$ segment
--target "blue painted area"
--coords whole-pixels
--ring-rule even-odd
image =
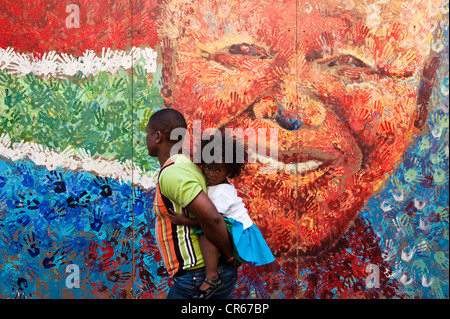
[[[140,290],[136,287],[143,285],[142,280],[133,274],[133,264],[139,272],[149,269],[147,277],[155,287],[159,285],[157,271],[161,265],[153,259],[160,259],[157,249],[148,250],[148,241],[154,244],[152,232],[153,225],[152,209],[155,189],[146,190],[110,179],[101,178],[86,172],[74,172],[60,168],[50,171],[27,160],[12,162],[1,158],[0,163],[1,172],[0,183],[1,230],[0,251],[0,258],[3,264],[0,274],[1,289],[0,294],[1,298],[87,298],[101,295],[106,298],[121,298],[135,286],[135,292]],[[71,264],[77,265],[80,270],[80,281],[83,289],[68,289],[65,281],[71,272],[66,272],[66,267]]]
[[[409,148],[397,170],[390,177],[382,191],[368,201],[360,215],[370,223],[379,237],[385,260],[389,262],[392,269],[389,275],[402,283],[402,287],[409,296],[421,298],[448,298],[449,284],[449,252],[448,248],[449,236],[449,131],[448,76],[439,81],[440,84],[434,92],[434,98],[442,103],[431,109],[425,129],[428,133],[417,137],[415,143]]]

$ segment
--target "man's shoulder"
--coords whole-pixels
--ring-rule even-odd
[[[163,166],[163,168],[167,168],[179,165],[190,165],[194,167],[197,167],[188,157],[182,154],[175,154],[170,157]]]
[[[160,181],[170,179],[180,180],[185,179],[197,179],[201,181],[204,179],[201,171],[198,166],[193,163],[189,158],[182,154],[178,154],[171,157],[166,163],[161,170],[160,175]]]
[[[179,204],[183,207],[186,207],[202,190],[206,192],[206,181],[201,171],[194,163],[184,156],[177,156],[169,158],[173,162],[163,166],[163,169],[160,173],[158,181],[161,193],[166,197]]]
[[[162,169],[162,172],[166,173],[167,172],[174,172],[182,170],[187,170],[196,172],[200,170],[197,165],[194,164],[189,158],[182,154],[176,154],[169,158],[169,159],[164,165]]]

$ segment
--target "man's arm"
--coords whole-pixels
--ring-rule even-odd
[[[199,223],[204,233],[207,237],[219,250],[228,262],[234,257],[233,252],[230,235],[229,234],[225,222],[205,192],[201,191],[197,197],[186,207],[195,217]]]
[[[189,218],[183,214],[178,214],[174,212],[171,208],[168,208],[168,217],[173,224],[178,225],[182,225],[187,226],[192,228],[195,227],[200,227],[200,225],[196,218]]]

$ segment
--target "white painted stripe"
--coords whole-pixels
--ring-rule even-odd
[[[14,74],[18,76],[23,76],[30,74],[47,78],[67,78],[81,72],[84,77],[97,74],[102,71],[115,74],[120,67],[127,70],[137,65],[141,65],[148,73],[155,73],[157,65],[156,60],[157,54],[153,49],[133,47],[129,50],[114,50],[103,48],[101,54],[97,54],[91,50],[86,50],[82,56],[75,56],[64,53],[58,54],[54,51],[46,52],[40,57],[35,57],[30,53],[16,53],[13,48],[8,47],[7,49],[0,48],[0,70],[5,70],[10,74]]]
[[[141,168],[133,165],[132,161],[128,159],[122,163],[115,159],[107,159],[98,157],[92,158],[90,151],[81,148],[77,149],[67,147],[64,151],[59,152],[36,143],[30,142],[26,142],[12,143],[8,134],[2,134],[0,137],[0,155],[12,161],[15,161],[23,159],[30,160],[37,165],[43,165],[50,171],[54,170],[58,167],[75,171],[85,171],[100,177],[116,179],[121,182],[130,182],[141,186],[146,189],[151,188],[156,186],[155,179],[156,172],[143,172]]]

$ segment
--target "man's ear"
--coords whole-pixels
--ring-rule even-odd
[[[164,139],[164,137],[162,133],[160,132],[162,131],[156,131],[155,134],[155,143],[158,144],[162,143]]]

